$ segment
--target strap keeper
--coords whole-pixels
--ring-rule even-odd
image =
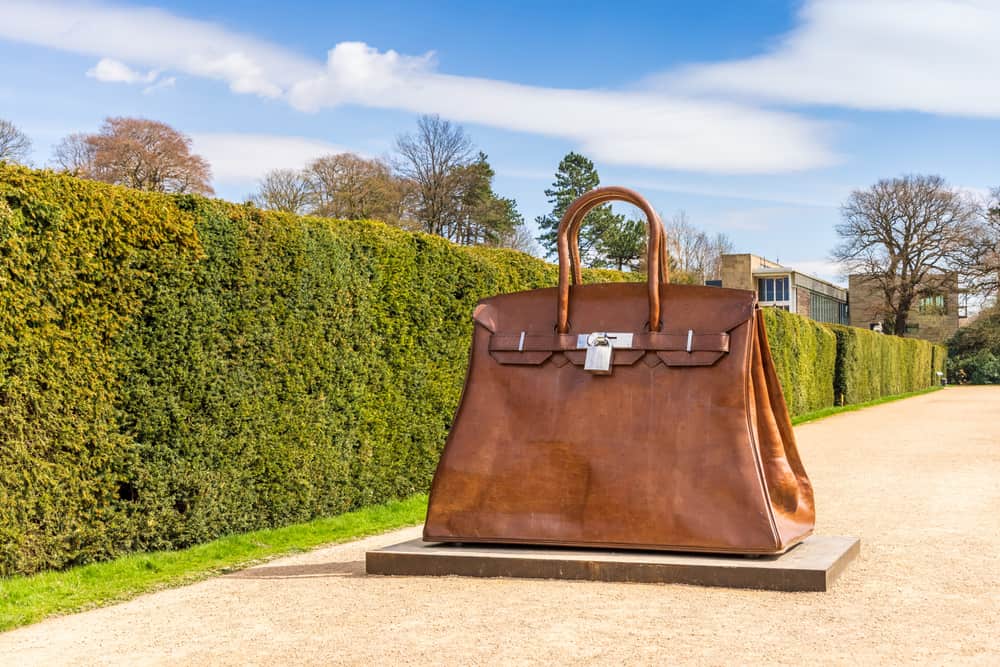
[[[687,337],[686,350],[688,353],[692,353],[693,341],[693,330],[689,329]]]

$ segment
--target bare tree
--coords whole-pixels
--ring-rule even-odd
[[[541,248],[534,237],[533,233],[526,225],[520,224],[513,229],[501,235],[496,246],[520,251],[533,256],[539,256],[541,252]]]
[[[99,132],[91,135],[70,135],[56,148],[55,161],[64,168],[83,177],[145,190],[182,193],[192,192],[206,194],[214,192],[209,183],[211,176],[210,166],[205,159],[192,153],[190,138],[164,123],[138,118],[113,117],[106,119]]]
[[[377,219],[397,225],[404,218],[412,187],[407,181],[393,175],[388,165],[380,160],[363,158],[352,153],[343,153],[320,157],[309,164],[304,173],[311,196],[311,214],[344,219]]]
[[[0,162],[6,161],[19,163],[23,163],[27,160],[31,150],[31,141],[26,134],[9,121],[0,118]]]
[[[89,140],[89,135],[82,133],[74,133],[63,138],[54,150],[53,161],[57,167],[64,171],[76,176],[94,178],[92,171],[94,164],[95,144]]]
[[[949,187],[940,176],[908,175],[900,178],[884,179],[867,189],[854,191],[842,208],[843,221],[835,228],[842,240],[832,253],[833,259],[840,262],[850,274],[859,274],[875,286],[881,297],[883,314],[894,333],[901,336],[905,334],[910,311],[916,300],[931,286],[940,283],[940,275],[959,269],[982,227],[980,206],[965,193]]]
[[[707,245],[707,254],[704,261],[703,268],[703,280],[721,279],[722,263],[722,259],[723,255],[730,254],[735,251],[735,245],[732,240],[726,234],[719,232],[715,236],[710,238]]]
[[[707,280],[718,278],[721,272],[721,256],[733,251],[733,243],[725,234],[719,233],[714,237],[709,237],[707,233],[699,229],[692,224],[685,211],[680,210],[665,225],[668,252],[672,271],[679,274],[677,278],[681,281],[702,284]]]
[[[309,181],[305,174],[300,170],[286,169],[276,169],[267,173],[261,181],[257,191],[250,199],[261,208],[298,214],[309,213],[313,202],[312,192]]]
[[[399,173],[415,184],[415,214],[425,231],[433,234],[444,235],[447,225],[454,219],[457,200],[454,194],[454,174],[456,169],[466,166],[472,162],[473,145],[461,127],[435,115],[420,117],[416,134],[399,136],[395,145],[400,156]]]
[[[706,251],[705,247],[707,240],[705,234],[691,223],[685,211],[679,210],[665,225],[668,252],[670,256],[673,271],[691,275],[694,281],[699,280],[702,267],[701,260]]]
[[[993,199],[986,208],[986,213],[981,224],[974,230],[972,242],[968,244],[965,256],[961,257],[958,268],[963,277],[963,285],[967,293],[980,299],[995,300],[1000,290],[1000,188],[996,188],[992,193]]]

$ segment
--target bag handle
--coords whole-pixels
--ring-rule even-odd
[[[647,279],[649,303],[649,329],[654,332],[660,329],[659,281],[666,282],[666,271],[660,267],[665,264],[665,243],[662,222],[647,200],[633,190],[618,186],[608,186],[594,189],[575,200],[567,209],[559,225],[557,239],[559,262],[559,285],[557,319],[557,333],[569,333],[569,295],[571,279],[579,279],[579,250],[577,241],[580,227],[586,214],[595,207],[611,201],[625,201],[641,209],[647,217],[648,242],[647,247]],[[570,238],[574,241],[574,252],[570,251]]]
[[[570,238],[570,255],[572,271],[572,285],[583,284],[582,275],[582,265],[579,248],[579,232],[582,227],[582,223],[574,226],[575,232]],[[661,284],[669,284],[669,259],[666,246],[666,233],[665,228],[662,228],[661,240],[659,250],[660,257],[659,278]]]

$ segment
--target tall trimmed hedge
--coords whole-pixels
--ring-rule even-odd
[[[833,393],[837,339],[828,328],[809,319],[774,308],[765,308],[763,312],[769,343],[788,408],[792,415],[802,414],[835,404]]]
[[[57,175],[0,165],[0,548],[0,573],[26,572],[101,559],[133,550],[182,547],[226,533],[297,522],[426,490],[458,400],[467,357],[473,306],[483,296],[555,284],[556,268],[540,260],[507,250],[459,248],[437,237],[408,233],[379,223],[300,218],[194,197],[143,193]],[[622,273],[588,272],[587,279],[621,280]]]
[[[0,524],[0,575],[31,572],[101,559],[136,550],[182,547],[227,533],[284,524],[332,514],[427,489],[461,390],[474,304],[483,296],[555,284],[556,267],[522,254],[504,250],[457,247],[437,237],[404,232],[380,223],[301,218],[195,197],[144,193],[0,164]],[[828,329],[796,316],[769,310],[765,316],[778,368],[793,414],[833,403],[835,337]],[[904,351],[881,356],[883,363],[925,363]],[[622,273],[590,271],[587,280],[622,280]]]
[[[923,340],[901,338],[854,327],[828,325],[838,338],[835,380],[835,393],[838,404],[851,404],[869,401],[880,397],[909,392],[925,388],[937,383],[936,371],[942,370],[947,354],[946,348]]]

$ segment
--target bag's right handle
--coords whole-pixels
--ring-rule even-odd
[[[598,205],[617,200],[630,203],[641,209],[646,216],[648,236],[647,251],[647,286],[649,302],[649,331],[659,331],[660,323],[659,282],[665,281],[666,273],[660,266],[666,262],[664,236],[662,223],[652,206],[637,192],[618,186],[608,186],[594,189],[580,197],[568,207],[559,225],[557,239],[559,259],[559,296],[557,314],[557,332],[569,333],[569,295],[571,279],[576,278],[579,267],[579,249],[574,242],[575,251],[571,254],[570,239],[577,240],[580,226],[587,213]]]

